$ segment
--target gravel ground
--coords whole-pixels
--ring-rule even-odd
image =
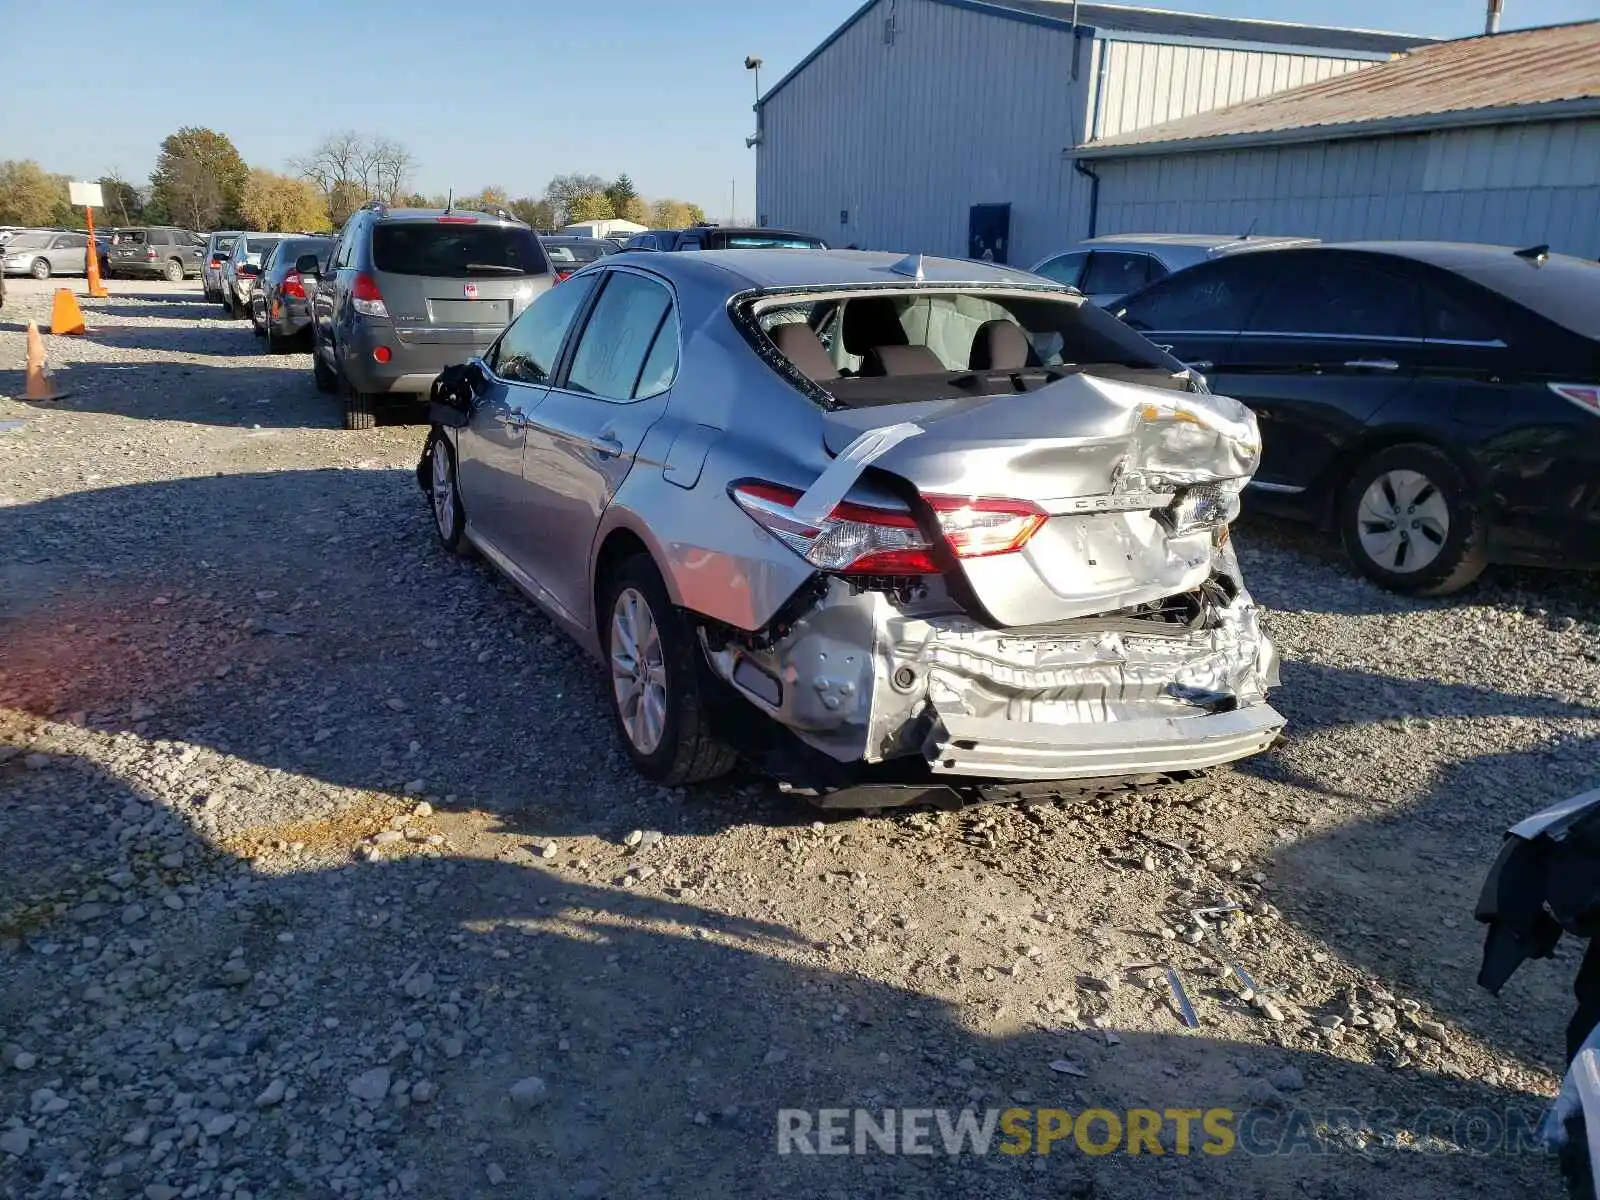
[[[274,356],[189,285],[113,283],[113,299],[85,302],[95,334],[46,342],[63,400],[21,403],[22,320],[48,316],[49,288],[13,281],[0,320],[0,1197],[701,1197],[1286,1195],[1450,1197],[1554,1194],[1554,1166],[1535,1154],[1483,1153],[1490,1127],[1417,1117],[1427,1109],[1536,1114],[1554,1089],[1575,955],[1528,967],[1497,1001],[1476,989],[1475,892],[1505,826],[1537,805],[1592,787],[1600,729],[1600,586],[1586,578],[1504,571],[1452,603],[1401,601],[1354,579],[1316,537],[1250,520],[1239,529],[1248,577],[1283,651],[1287,741],[1268,755],[1202,780],[1116,800],[825,818],[750,778],[687,791],[644,784],[611,740],[597,671],[490,570],[440,553],[412,473],[424,431],[399,422],[349,434],[300,355]],[[1089,1156],[1063,1141],[1048,1155],[778,1155],[777,1109],[1023,1107],[1257,1109],[1323,1154],[1182,1154],[1169,1124],[1160,1154]],[[1175,966],[1200,1018],[1186,1030],[1159,969]],[[1243,967],[1260,993],[1250,1003],[1223,964]],[[1239,905],[1201,930],[1194,909]]]

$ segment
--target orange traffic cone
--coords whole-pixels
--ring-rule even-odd
[[[69,335],[82,335],[86,333],[86,326],[82,310],[70,289],[62,288],[55,291],[52,315],[51,331],[54,336]]]
[[[32,401],[45,401],[57,399],[60,395],[46,371],[45,360],[45,350],[41,334],[35,322],[29,322],[27,329],[26,358],[26,399]]]

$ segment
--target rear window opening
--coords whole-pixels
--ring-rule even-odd
[[[141,245],[146,243],[146,232],[141,230],[119,231],[113,232],[112,245]]]
[[[546,243],[545,250],[551,263],[559,267],[565,266],[584,265],[595,261],[602,256],[603,252],[598,246],[553,245]]]
[[[548,262],[536,236],[526,227],[478,223],[469,225],[413,221],[396,221],[377,224],[373,230],[372,251],[374,268],[380,273],[455,278],[522,276],[548,273]]]
[[[1004,289],[974,289],[933,292],[898,293],[875,290],[816,297],[766,296],[751,303],[747,311],[768,354],[773,350],[841,407],[861,407],[1030,392],[1077,372],[1188,391],[1193,387],[1182,365],[1107,313],[1075,296],[1030,294]]]
[[[723,248],[732,249],[750,249],[769,248],[792,249],[827,249],[826,245],[820,240],[813,238],[773,235],[745,234],[728,234],[722,241]]]
[[[237,237],[220,237],[215,239],[214,248],[214,253],[219,254],[224,254],[231,251],[237,240]]]

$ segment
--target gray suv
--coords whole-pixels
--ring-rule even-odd
[[[507,324],[555,281],[539,239],[528,226],[508,217],[461,210],[392,209],[372,204],[353,215],[340,233],[311,294],[312,358],[318,388],[343,394],[345,428],[372,428],[378,401],[390,393],[424,397],[441,369],[482,354]],[[296,266],[303,278],[310,278],[312,263],[304,259]]]
[[[190,231],[175,227],[145,227],[117,228],[113,230],[111,243],[106,256],[108,272],[114,276],[143,275],[162,277],[172,282],[201,274],[205,240]]]

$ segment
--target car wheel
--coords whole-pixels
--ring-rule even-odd
[[[374,428],[376,423],[376,404],[379,398],[377,394],[357,391],[346,385],[344,393],[344,428],[348,430],[362,430]]]
[[[431,474],[430,501],[439,538],[445,549],[453,554],[466,555],[467,545],[464,536],[464,514],[458,486],[454,451],[447,438],[436,433],[431,442],[430,459]]]
[[[266,349],[269,354],[283,354],[292,352],[292,339],[277,334],[270,326],[265,329],[264,334],[266,341]]]
[[[1383,449],[1359,466],[1346,484],[1340,511],[1341,534],[1348,554],[1361,573],[1388,590],[1410,595],[1443,596],[1470,585],[1486,568],[1485,522],[1466,473],[1442,449],[1424,444],[1406,444]]]
[[[166,264],[164,271],[164,277],[169,282],[181,282],[184,278],[184,267],[181,261],[176,259],[170,259]]]
[[[47,259],[40,257],[31,264],[30,271],[31,276],[37,280],[45,280],[51,277],[51,265]]]
[[[702,667],[697,640],[684,614],[672,603],[656,567],[646,554],[629,558],[603,582],[600,612],[603,647],[611,682],[611,708],[623,745],[634,765],[646,777],[669,785],[710,779],[728,772],[738,760],[730,749],[714,737],[702,696]]]
[[[337,373],[325,364],[313,334],[312,345],[312,364],[315,383],[318,391],[326,393],[334,393],[338,390],[339,382]]]

